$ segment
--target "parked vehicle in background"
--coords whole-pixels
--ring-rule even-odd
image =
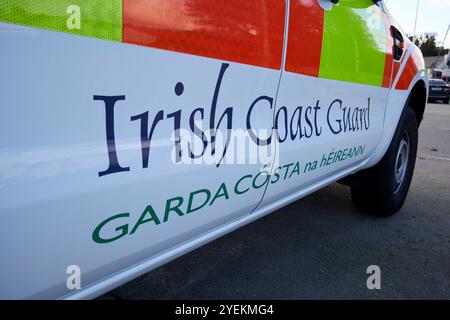
[[[391,216],[401,209],[407,196],[415,165],[419,127],[426,107],[428,83],[423,56],[379,0],[182,0],[0,0],[0,250],[0,298],[92,298],[110,290],[192,250],[336,181],[349,185],[355,206],[378,216]],[[233,144],[233,136],[245,138],[244,144]],[[276,152],[254,160],[273,146]]]
[[[431,77],[434,79],[442,79],[443,73],[441,70],[434,70],[432,73]]]
[[[450,70],[447,66],[445,69],[438,70],[434,70],[432,73],[431,78],[436,79],[441,79],[448,83],[449,83],[450,77]]]
[[[430,79],[429,82],[429,92],[428,101],[431,102],[438,100],[442,101],[446,104],[448,104],[450,100],[450,84],[449,84],[445,81],[441,79]]]

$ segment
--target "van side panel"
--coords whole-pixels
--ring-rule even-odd
[[[240,130],[248,136],[248,130],[271,132],[273,111],[267,102],[275,99],[280,73],[286,2],[277,0],[253,1],[245,7],[254,11],[250,14],[229,1],[214,5],[208,16],[205,1],[187,0],[179,7],[180,1],[123,1],[123,27],[118,38],[85,32],[83,27],[92,25],[96,16],[102,25],[106,15],[115,15],[115,11],[98,7],[99,1],[86,2],[74,0],[69,3],[81,8],[80,29],[76,29],[77,9],[61,6],[51,7],[49,0],[18,11],[30,1],[18,1],[13,9],[10,1],[1,2],[0,38],[0,106],[0,214],[1,218],[0,239],[3,258],[0,262],[0,298],[56,298],[82,292],[145,262],[161,260],[161,255],[174,257],[179,249],[210,232],[236,221],[253,211],[263,196],[261,169],[264,164],[249,161],[237,164],[224,156],[246,156],[242,150],[258,153],[261,148],[249,139],[251,149],[237,149],[236,145],[226,143],[228,129]],[[81,290],[71,290],[66,286],[68,266],[79,266],[81,273]],[[31,23],[32,19],[51,19],[24,27],[17,24]],[[28,16],[15,21],[10,14],[20,12]],[[267,103],[250,108],[262,96]],[[195,140],[188,143],[182,138],[185,132]],[[215,37],[214,46],[208,48],[206,44]],[[162,10],[153,16],[154,5]],[[150,34],[158,36],[155,43],[150,40]],[[70,6],[65,0],[57,3]],[[187,165],[182,159],[192,159]]]

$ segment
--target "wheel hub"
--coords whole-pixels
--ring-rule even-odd
[[[400,189],[404,181],[406,174],[408,165],[409,157],[409,137],[406,132],[405,133],[400,142],[396,158],[394,177],[394,193],[397,193]]]

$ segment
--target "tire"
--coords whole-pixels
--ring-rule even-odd
[[[444,104],[449,104],[450,100],[449,99],[445,99],[444,102]]]
[[[385,217],[392,216],[400,210],[405,202],[413,175],[417,153],[418,137],[418,123],[414,111],[408,106],[402,116],[391,143],[383,159],[374,167],[359,173],[359,185],[351,187],[351,194],[353,202],[357,208],[375,215]]]

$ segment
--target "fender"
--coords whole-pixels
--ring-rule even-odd
[[[421,55],[418,47],[411,43],[410,42],[407,52],[406,52],[396,76],[393,80],[393,84],[389,93],[385,116],[383,133],[378,146],[367,163],[365,165],[363,169],[369,168],[376,165],[384,156],[392,140],[397,127],[402,115],[408,106],[416,85],[422,85],[422,83],[426,90],[425,104],[428,93],[428,78],[425,69],[425,64]],[[398,90],[400,81],[405,81],[404,79],[411,76],[411,70],[418,70],[412,77],[406,90]],[[418,119],[419,123],[421,119]]]

